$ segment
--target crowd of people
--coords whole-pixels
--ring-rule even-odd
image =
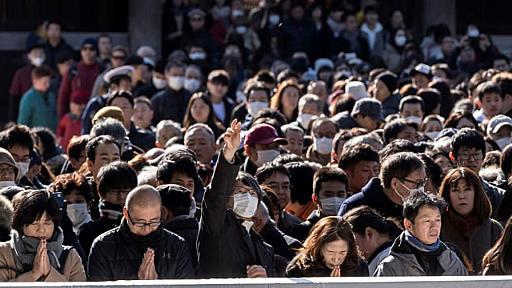
[[[442,24],[428,28],[423,39],[415,39],[400,10],[396,10],[381,23],[377,1],[363,1],[366,5],[356,5],[349,1],[216,1],[210,6],[194,6],[178,0],[164,4],[171,11],[163,44],[171,52],[158,59],[153,47],[143,46],[132,53],[126,47],[114,46],[108,34],[82,40],[79,62],[75,61],[72,49],[61,36],[61,23],[49,20],[29,38],[25,65],[15,72],[9,93],[18,116],[0,132],[0,242],[0,281],[95,281],[209,278],[511,275],[512,271],[512,118],[512,76],[509,60],[474,24],[462,35],[454,35]]]

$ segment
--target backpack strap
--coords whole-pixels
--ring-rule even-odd
[[[59,272],[59,273],[63,274],[64,270],[64,267],[68,256],[70,252],[73,248],[73,246],[67,246],[63,245],[63,250],[59,258],[59,262],[60,266],[58,270]]]

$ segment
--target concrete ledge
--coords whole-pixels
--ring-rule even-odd
[[[465,288],[499,288],[512,287],[512,276],[495,276],[483,277],[476,276],[472,277],[388,277],[376,278],[370,277],[362,278],[296,278],[238,279],[165,280],[149,281],[127,281],[105,282],[49,283],[0,283],[0,287],[72,287],[76,288],[103,287],[122,288],[135,287],[139,288],[162,287],[168,288],[173,287],[224,288],[233,287],[252,288],[260,287],[267,288],[337,288],[344,286],[359,288],[367,287],[372,288],[422,288],[426,287],[431,288],[450,288],[463,286]]]

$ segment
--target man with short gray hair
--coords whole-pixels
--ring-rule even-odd
[[[216,152],[217,148],[214,133],[211,128],[206,125],[202,123],[196,123],[188,128],[185,134],[184,138],[184,142],[185,146],[193,151],[196,155],[197,161],[209,167],[212,167],[212,161]]]

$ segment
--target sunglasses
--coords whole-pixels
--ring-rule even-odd
[[[83,49],[82,50],[96,51],[94,50],[96,49],[92,46],[85,46],[81,48]]]

